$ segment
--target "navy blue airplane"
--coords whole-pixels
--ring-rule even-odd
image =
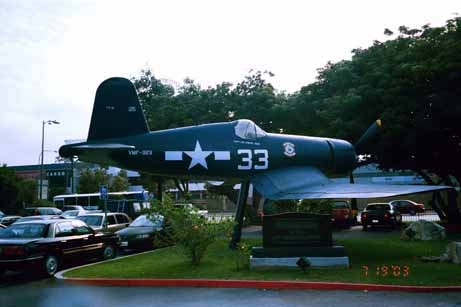
[[[247,197],[250,182],[264,198],[272,200],[292,199],[376,198],[446,189],[447,186],[356,184],[333,182],[330,177],[349,175],[357,166],[358,160],[355,147],[349,142],[338,139],[270,133],[265,132],[252,121],[244,119],[229,122],[208,124],[150,132],[133,84],[128,79],[115,77],[105,80],[97,89],[87,142],[65,145],[60,148],[59,152],[62,157],[69,158],[77,156],[80,160],[150,173],[163,177],[193,179],[237,181],[242,183],[236,218],[238,226],[242,224],[244,205]],[[378,119],[367,131],[359,142],[361,144],[367,141],[381,123]]]

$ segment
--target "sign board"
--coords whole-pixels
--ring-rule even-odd
[[[288,247],[315,246],[322,247],[332,246],[331,215],[303,213],[282,213],[284,214],[265,215],[263,222],[263,248],[278,247]]]
[[[107,200],[108,198],[108,187],[105,185],[100,185],[100,199],[103,200]]]

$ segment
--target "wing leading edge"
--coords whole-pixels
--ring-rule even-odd
[[[311,167],[295,167],[270,171],[254,176],[251,181],[257,191],[261,193],[265,198],[273,200],[290,199],[325,199],[348,198],[376,198],[410,194],[432,191],[443,190],[453,188],[448,186],[414,185],[396,185],[374,184],[354,184],[334,182],[327,177],[318,169]]]

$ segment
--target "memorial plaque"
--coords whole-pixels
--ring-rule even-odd
[[[280,247],[300,247],[313,246],[328,247],[332,246],[332,237],[330,215],[303,213],[285,213],[281,214],[269,215],[264,216],[263,225],[263,248]]]

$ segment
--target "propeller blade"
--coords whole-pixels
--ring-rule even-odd
[[[363,153],[362,152],[362,151],[373,137],[377,134],[382,125],[382,121],[381,119],[377,119],[366,131],[360,138],[355,145],[355,147],[357,154]]]

